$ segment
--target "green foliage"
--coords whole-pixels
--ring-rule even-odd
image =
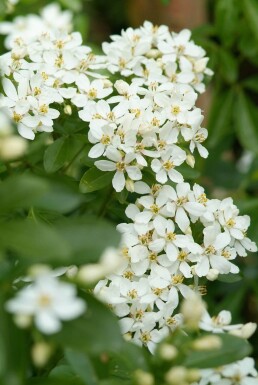
[[[210,351],[195,351],[192,343],[203,335],[176,333],[167,341],[178,348],[179,354],[172,363],[163,361],[157,352],[153,359],[145,349],[123,341],[116,318],[107,307],[92,297],[88,287],[78,293],[87,303],[87,310],[83,316],[73,321],[65,322],[61,332],[43,339],[51,344],[54,352],[47,368],[36,368],[31,358],[32,340],[28,332],[18,329],[4,309],[5,301],[16,292],[12,282],[18,277],[26,275],[28,268],[38,263],[48,263],[55,267],[96,263],[106,247],[118,245],[120,240],[115,228],[116,223],[124,219],[124,210],[121,206],[129,200],[127,192],[113,193],[111,182],[113,175],[109,172],[105,173],[95,168],[93,160],[88,157],[89,146],[84,124],[71,124],[67,121],[58,121],[54,136],[42,133],[29,146],[27,153],[15,162],[0,163],[0,292],[0,383],[4,385],[131,385],[137,368],[152,373],[157,384],[164,384],[164,375],[173,364],[189,367],[207,368],[225,364],[242,358],[250,353],[250,345],[244,340],[225,334],[219,336],[222,342],[221,348]],[[237,200],[243,213],[251,214],[254,224],[258,224],[258,124],[258,118],[256,106],[258,89],[258,5],[256,0],[211,0],[211,23],[195,32],[195,38],[200,40],[210,55],[216,82],[208,121],[210,158],[200,172],[187,166],[182,166],[181,171],[190,182],[201,181],[215,197],[219,186],[225,196],[233,194]],[[244,276],[236,275],[221,276],[209,291],[207,301],[213,310],[229,309],[239,322],[251,318],[258,321],[258,262],[254,259],[249,262],[243,262]],[[87,37],[89,22],[85,14],[86,2],[79,0],[74,1],[60,0],[62,6],[75,12],[75,28]],[[23,0],[17,7],[17,15],[37,11],[46,2],[33,0]],[[246,149],[254,154],[253,164],[244,176],[235,166]],[[35,342],[42,339],[32,325],[32,334]],[[151,172],[144,174],[145,181],[152,183],[154,178]],[[0,2],[0,17],[4,19],[4,3]],[[108,3],[113,18],[117,18],[117,11]],[[252,237],[258,242],[258,233],[254,226]],[[160,0],[165,6],[170,0]]]

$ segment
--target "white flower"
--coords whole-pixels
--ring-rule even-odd
[[[60,331],[62,326],[60,321],[67,321],[78,317],[83,314],[86,308],[86,305],[84,301],[76,296],[76,290],[74,286],[70,284],[58,281],[56,278],[43,275],[42,277],[37,277],[35,281],[30,285],[20,290],[15,298],[9,300],[6,304],[6,308],[8,311],[17,315],[22,315],[33,316],[36,327],[42,332],[46,334],[51,334]]]
[[[206,275],[209,271],[210,267],[217,270],[222,274],[227,274],[231,271],[231,266],[230,262],[225,259],[222,255],[222,250],[229,244],[230,240],[229,234],[225,232],[221,234],[219,226],[214,225],[207,227],[203,230],[204,236],[204,245],[203,252],[200,256],[200,258],[195,267],[195,271],[197,275],[201,277]]]
[[[206,310],[203,315],[199,325],[201,329],[209,332],[218,333],[222,333],[227,331],[241,329],[242,325],[243,324],[230,325],[232,319],[231,314],[229,311],[224,310],[220,312],[217,316],[211,317],[210,316]]]
[[[167,182],[168,178],[174,182],[179,183],[183,182],[183,177],[176,169],[175,171],[175,167],[181,165],[185,161],[186,157],[185,151],[176,146],[171,147],[171,148],[163,154],[161,156],[161,160],[157,159],[152,159],[151,166],[152,170],[156,173],[156,177],[157,181],[163,184]]]
[[[247,357],[242,360],[232,364],[224,366],[221,371],[222,376],[227,379],[233,382],[235,378],[239,379],[238,380],[238,384],[241,385],[258,385],[258,381],[257,372],[254,366],[254,359],[250,357]],[[232,382],[228,383],[231,385],[233,383]],[[219,385],[219,383],[216,384]]]
[[[112,182],[114,188],[117,192],[122,191],[125,186],[125,173],[127,173],[129,177],[133,180],[138,180],[142,179],[142,175],[140,170],[138,166],[131,164],[135,158],[135,154],[126,154],[123,156],[117,149],[109,147],[106,152],[106,157],[111,160],[101,160],[94,163],[96,167],[103,171],[116,171],[114,176]]]

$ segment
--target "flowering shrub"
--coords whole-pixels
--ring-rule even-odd
[[[206,283],[226,275],[239,277],[238,257],[257,251],[256,244],[248,238],[249,216],[240,214],[232,198],[209,199],[201,185],[187,182],[188,176],[192,175],[196,157],[207,158],[208,152],[204,144],[209,132],[201,126],[204,116],[195,103],[199,94],[204,92],[207,78],[212,75],[205,51],[193,42],[189,29],[174,34],[165,26],[157,27],[148,22],[136,29],[129,28],[120,35],[111,36],[111,43],[103,43],[103,54],[94,54],[89,46],[83,45],[81,33],[72,31],[72,15],[53,4],[47,6],[40,14],[15,18],[13,22],[1,23],[0,32],[6,35],[5,44],[8,51],[0,57],[2,77],[1,117],[3,126],[0,147],[2,183],[0,206],[2,230],[0,235],[3,272],[1,277],[3,326],[8,339],[2,341],[3,353],[10,358],[16,338],[27,359],[16,355],[12,365],[7,358],[0,376],[4,385],[13,377],[17,384],[117,384],[123,382],[128,384],[209,385],[258,384],[253,358],[247,357],[251,350],[247,339],[255,332],[256,324],[231,324],[231,314],[227,309],[211,317],[199,295],[206,294]],[[19,137],[15,136],[11,122],[16,123]]]

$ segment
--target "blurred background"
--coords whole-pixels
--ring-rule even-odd
[[[192,29],[194,41],[203,47],[210,58],[209,66],[215,73],[204,95],[199,96],[199,104],[205,116],[205,125],[210,133],[207,142],[210,155],[207,160],[199,159],[190,178],[191,183],[197,182],[205,187],[209,196],[221,199],[231,195],[242,213],[250,215],[252,223],[249,234],[250,238],[258,243],[258,71],[258,0],[102,0],[59,0],[60,5],[73,11],[75,29],[81,32],[86,43],[99,50],[102,42],[109,40],[109,35],[118,33],[129,26],[136,27],[142,24],[145,19],[157,24],[167,24],[174,32],[186,28]],[[207,299],[210,311],[213,315],[224,308],[232,312],[234,323],[251,321],[258,322],[258,255],[251,255],[239,261],[243,277],[229,277],[231,284],[219,281],[209,284]],[[16,5],[14,0],[8,2],[0,1],[0,18],[8,20],[18,15],[36,13],[50,2],[41,0],[20,0]],[[254,347],[254,355],[258,358],[258,332],[251,341]],[[1,48],[4,53],[3,38],[1,38]]]

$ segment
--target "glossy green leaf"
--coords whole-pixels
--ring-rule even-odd
[[[258,4],[256,0],[243,0],[244,9],[246,16],[248,22],[251,28],[253,33],[257,40],[258,42]]]
[[[88,294],[84,294],[86,300],[87,306],[86,314],[78,319],[64,323],[61,332],[51,337],[52,339],[56,341],[64,347],[92,354],[98,354],[103,352],[116,351],[122,347],[123,341],[118,323],[117,318],[107,307]]]
[[[65,378],[60,379],[54,378],[39,377],[37,378],[32,378],[28,380],[27,381],[26,385],[84,385],[84,384],[80,379],[76,378],[67,379]],[[5,385],[9,385],[11,384],[7,384]]]
[[[209,135],[207,141],[208,147],[212,148],[216,146],[222,138],[228,134],[232,128],[231,119],[233,110],[234,94],[232,90],[222,92],[218,92],[213,95],[213,100],[208,122],[208,131]]]
[[[113,177],[113,173],[111,172],[105,172],[101,171],[94,166],[85,172],[81,179],[80,184],[80,191],[83,193],[87,193],[95,191],[102,189],[111,183]]]
[[[9,178],[0,184],[0,212],[5,212],[22,208],[28,208],[31,206],[50,189],[47,181],[37,177],[28,175],[17,175]]]
[[[65,137],[62,137],[53,142],[46,150],[44,156],[44,165],[45,169],[48,173],[52,173],[60,169],[65,163],[67,159],[67,155],[69,150],[69,144]]]
[[[229,83],[235,83],[238,77],[238,63],[237,58],[233,56],[232,52],[228,50],[221,48],[220,48],[218,54],[219,52],[219,64],[221,72],[221,76]]]
[[[184,365],[187,367],[204,368],[210,368],[228,364],[232,362],[240,360],[251,353],[252,349],[250,344],[245,340],[226,333],[217,335],[221,339],[222,345],[221,347],[217,349],[211,348],[211,350],[199,351],[193,351],[189,353],[184,361]]]
[[[132,378],[133,372],[139,369],[146,371],[150,371],[145,355],[144,356],[145,350],[140,347],[133,344],[129,342],[126,343],[124,342],[122,349],[120,349],[118,353],[111,353],[110,358],[109,367],[109,371],[112,377],[116,377],[122,380],[126,380],[130,381]]]
[[[249,77],[245,79],[242,83],[243,86],[247,89],[252,91],[256,93],[258,93],[258,75],[254,75],[254,76]]]
[[[17,255],[27,259],[30,259],[34,262],[44,262],[48,261],[50,262],[59,261],[63,263],[68,262],[68,258],[70,254],[69,245],[64,238],[61,237],[54,228],[40,223],[36,223],[31,220],[17,220],[12,222],[8,222],[1,226],[0,237],[0,247],[17,253]]]
[[[69,9],[74,12],[80,12],[82,9],[82,0],[75,0],[71,1],[67,0],[59,0],[60,2],[64,7]]]
[[[258,127],[257,122],[258,114],[255,107],[252,103],[250,99],[241,91],[239,91],[235,107],[235,124],[238,138],[244,148],[245,148],[258,154]]]
[[[56,223],[57,228],[62,237],[68,242],[72,251],[73,258],[76,263],[96,262],[105,248],[110,246],[117,247],[121,236],[116,230],[114,225],[106,221],[96,217],[87,215],[82,217],[66,220],[62,220]]]
[[[238,29],[238,19],[239,15],[238,0],[217,0],[214,5],[215,7],[215,19],[216,33],[220,38],[224,46],[228,47],[232,46],[232,45],[237,37]]]
[[[73,184],[67,183],[65,179],[59,179],[55,177],[51,181],[48,191],[38,199],[35,201],[34,206],[42,209],[60,213],[68,213],[73,210],[77,208],[81,204],[87,201],[86,197],[79,193],[77,184]]]
[[[65,356],[68,362],[71,366],[76,374],[83,380],[86,385],[98,385],[98,379],[93,366],[90,359],[87,355],[80,352],[71,350],[72,349],[67,349],[65,353]]]
[[[219,281],[229,283],[234,283],[242,280],[243,278],[242,279],[241,275],[237,274],[220,274],[218,278]]]

